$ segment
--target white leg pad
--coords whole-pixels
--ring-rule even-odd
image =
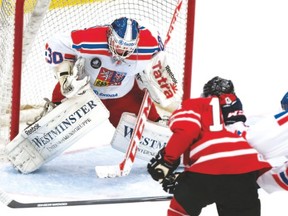
[[[7,157],[16,169],[23,173],[29,173],[35,171],[45,163],[51,160],[60,154],[73,144],[92,129],[100,125],[109,118],[109,112],[98,97],[95,94],[92,89],[88,89],[83,95],[70,98],[64,101],[32,125],[26,128],[21,132],[7,145],[6,150]]]
[[[136,157],[145,161],[148,161],[157,154],[159,150],[163,148],[167,143],[169,139],[172,134],[171,130],[167,126],[160,123],[154,122],[148,120],[146,124],[142,135],[142,139],[140,141],[137,152]],[[136,120],[136,116],[133,114],[125,112],[122,115],[119,123],[115,131],[111,144],[113,148],[122,152],[126,153],[135,124]]]

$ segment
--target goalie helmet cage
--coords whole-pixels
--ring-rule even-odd
[[[135,19],[142,25],[158,31],[162,38],[169,38],[169,42],[166,48],[166,51],[172,61],[171,66],[177,73],[179,83],[179,87],[183,89],[183,98],[189,98],[191,87],[192,61],[194,26],[195,0],[84,0],[0,0],[1,5],[0,12],[0,54],[1,58],[0,71],[0,144],[6,144],[18,134],[20,122],[30,120],[35,117],[35,113],[29,111],[43,107],[45,101],[42,98],[50,98],[54,87],[57,82],[52,71],[45,62],[45,42],[52,35],[57,32],[66,32],[91,26],[107,24],[111,23],[114,19],[125,16]]]

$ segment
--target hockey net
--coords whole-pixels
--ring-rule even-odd
[[[162,39],[169,38],[169,42],[165,50],[173,60],[172,67],[177,68],[178,79],[181,88],[184,88],[184,97],[190,97],[192,49],[194,17],[195,0],[85,0],[0,0],[1,5],[0,12],[0,55],[1,57],[0,68],[0,147],[7,143],[15,137],[25,122],[30,121],[41,111],[44,104],[43,98],[51,98],[51,94],[56,82],[52,71],[45,62],[45,41],[56,32],[62,31],[63,32],[82,28],[111,23],[114,19],[125,16],[136,19],[139,23],[155,29],[160,32]],[[177,13],[177,19],[175,20],[175,13]]]

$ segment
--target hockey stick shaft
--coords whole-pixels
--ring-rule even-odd
[[[174,29],[174,25],[178,16],[180,10],[182,5],[183,0],[178,0],[178,2],[176,8],[175,8],[173,16],[170,23],[169,28],[167,32],[166,37],[164,44],[164,47],[166,47],[167,43],[170,41],[171,37],[171,33],[172,33]]]
[[[144,90],[144,95],[140,109],[138,113],[138,114],[133,132],[130,141],[128,148],[126,152],[124,160],[118,165],[106,166],[96,166],[95,169],[97,176],[101,178],[107,178],[125,176],[129,174],[133,166],[137,151],[138,145],[141,139],[142,135],[152,104],[153,103],[151,98],[150,97],[147,89]]]
[[[144,132],[145,122],[147,121],[150,110],[153,102],[149,95],[148,91],[145,88],[145,93],[143,99],[137,118],[134,130],[133,131],[130,143],[127,150],[125,158],[121,164],[119,168],[123,171],[128,168],[127,167],[126,165],[129,160],[133,163],[134,163],[135,157],[137,152],[137,148],[142,136],[143,130]]]
[[[120,198],[106,199],[84,200],[65,201],[43,202],[37,202],[25,203],[19,202],[15,200],[10,199],[9,195],[2,191],[0,194],[0,201],[4,204],[11,208],[33,208],[54,207],[58,207],[73,206],[90,205],[94,205],[115,204],[136,203],[143,202],[147,202],[166,201],[172,199],[172,196],[152,196],[142,197]]]

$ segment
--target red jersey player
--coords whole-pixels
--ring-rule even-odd
[[[223,115],[225,124],[227,129],[244,137],[252,147],[262,154],[265,159],[270,161],[273,166],[272,169],[260,176],[257,180],[257,184],[264,190],[269,193],[272,193],[278,191],[288,191],[288,180],[287,169],[288,165],[287,161],[288,149],[287,141],[288,137],[288,119],[287,100],[287,93],[281,101],[281,104],[283,111],[264,116],[262,118],[247,125],[245,116],[242,108],[242,104],[239,98],[236,97],[232,81],[218,77],[215,77],[205,84],[203,91],[204,95],[212,95],[217,96],[221,95],[220,100],[222,97],[221,108]]]
[[[220,101],[228,102],[224,93],[218,97],[209,95],[205,98],[190,99],[183,102],[182,107],[174,112],[169,119],[169,126],[173,133],[167,144],[150,162],[147,167],[150,174],[154,180],[161,182],[164,190],[174,194],[168,211],[168,215],[173,216],[188,215],[195,216],[200,214],[202,209],[208,204],[216,203],[219,215],[238,215],[253,216],[260,215],[260,201],[258,197],[258,187],[256,181],[258,176],[271,169],[271,165],[254,149],[250,146],[244,138],[227,130],[224,125],[222,111],[220,107]],[[179,158],[183,153],[186,158],[186,165],[183,172],[179,173],[173,173],[179,164]]]

